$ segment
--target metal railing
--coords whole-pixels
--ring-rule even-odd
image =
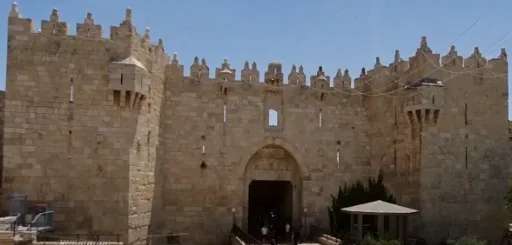
[[[249,244],[255,244],[262,245],[263,243],[257,239],[253,237],[248,233],[242,229],[242,228],[235,224],[232,227],[231,233],[243,241],[244,243]]]
[[[121,235],[119,234],[91,234],[69,233],[58,234],[46,233],[39,233],[41,234],[37,234],[37,241],[46,242],[66,240],[69,241],[97,241],[95,242],[104,241],[112,241],[121,242]]]
[[[27,231],[34,231],[38,232],[40,230],[44,231],[53,230],[54,228],[54,218],[55,214],[54,211],[47,211],[37,214],[36,216],[27,227]]]

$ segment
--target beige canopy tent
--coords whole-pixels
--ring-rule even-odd
[[[363,235],[363,215],[372,215],[377,217],[378,223],[378,232],[379,236],[383,236],[384,232],[384,217],[389,216],[389,223],[391,239],[397,239],[404,241],[407,236],[407,216],[419,212],[417,210],[378,200],[378,201],[371,202],[340,209],[344,212],[350,214],[351,232],[354,227],[354,216],[357,216],[357,239],[362,241]],[[397,220],[398,222],[398,235],[396,230],[397,226]]]

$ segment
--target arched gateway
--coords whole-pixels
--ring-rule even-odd
[[[246,163],[243,175],[244,193],[243,224],[244,228],[253,234],[258,234],[260,228],[265,221],[274,224],[278,229],[284,228],[285,222],[289,222],[291,225],[296,227],[301,225],[303,210],[302,200],[303,180],[307,169],[297,161],[297,156],[290,152],[291,146],[282,141],[276,141],[274,138],[271,142],[267,142],[258,148],[253,150],[248,158],[244,159]]]

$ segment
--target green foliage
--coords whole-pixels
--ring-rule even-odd
[[[401,242],[398,240],[390,240],[376,239],[369,235],[365,236],[361,244],[362,245],[401,245]]]
[[[512,185],[510,185],[507,190],[507,192],[504,198],[505,202],[505,203],[507,210],[512,211]]]
[[[487,242],[474,236],[465,236],[455,240],[448,240],[447,243],[449,245],[487,245]]]
[[[396,199],[389,191],[383,182],[383,174],[381,171],[377,178],[371,177],[368,178],[367,187],[359,180],[351,185],[344,184],[343,189],[340,185],[337,196],[331,195],[331,204],[328,208],[328,212],[330,224],[331,232],[337,234],[340,232],[349,230],[350,226],[350,217],[348,214],[341,212],[342,208],[348,207],[374,201],[380,200],[391,203],[396,203]]]

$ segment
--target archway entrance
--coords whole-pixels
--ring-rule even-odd
[[[291,153],[279,145],[269,144],[256,151],[248,160],[244,174],[244,197],[243,228],[256,237],[260,236],[260,230],[263,224],[273,225],[277,232],[284,232],[285,223],[288,222],[293,227],[300,227],[303,213],[302,200],[302,181],[301,170],[298,163]]]
[[[287,223],[292,224],[293,218],[293,184],[289,181],[279,181],[253,180],[249,185],[248,216],[249,232],[256,237],[259,235],[262,225],[266,225],[275,230],[277,236],[283,236],[285,232],[284,228]]]

